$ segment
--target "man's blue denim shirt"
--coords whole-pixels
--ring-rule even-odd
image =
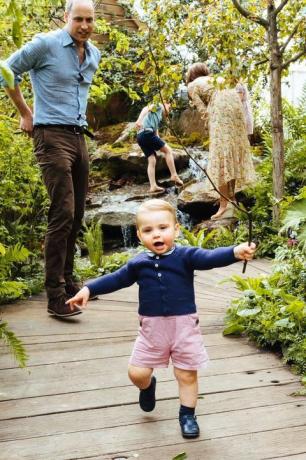
[[[39,34],[9,57],[6,62],[15,74],[15,84],[20,84],[22,74],[29,71],[34,93],[34,125],[41,124],[64,124],[86,126],[86,111],[89,87],[92,81],[93,76],[98,67],[101,55],[98,49],[90,42],[85,42],[85,60],[80,64],[75,44],[69,33],[63,28],[52,32]],[[0,76],[0,84],[7,85]]]

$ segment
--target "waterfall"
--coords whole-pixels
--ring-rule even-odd
[[[207,168],[208,158],[208,152],[198,148],[189,148],[190,153],[195,159],[199,165],[205,169]],[[189,162],[189,167],[191,171],[193,177],[198,181],[204,180],[206,176],[205,175],[203,171],[198,168],[198,167],[192,159],[190,159]]]
[[[185,213],[178,209],[177,210],[177,218],[179,223],[185,228],[189,230],[191,230],[193,225],[189,214]]]
[[[126,249],[131,247],[132,245],[132,237],[131,226],[129,225],[122,225],[121,228],[121,230],[123,238],[124,248]]]

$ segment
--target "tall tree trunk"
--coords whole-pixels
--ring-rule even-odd
[[[277,21],[275,15],[273,13],[274,6],[268,10],[269,29],[268,30],[270,50],[270,98],[272,133],[272,150],[273,172],[273,194],[277,201],[283,197],[284,189],[284,146],[283,123],[281,91],[282,56],[278,43],[277,26]],[[275,223],[279,222],[280,213],[278,204],[273,205],[273,219]]]

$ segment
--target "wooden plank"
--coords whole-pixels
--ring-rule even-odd
[[[187,442],[178,442],[174,445],[155,446],[149,448],[125,450],[121,451],[121,455],[131,459],[138,455],[141,460],[153,460],[170,459],[181,452],[186,452],[190,460],[259,460],[267,460],[269,457],[277,455],[281,458],[293,454],[305,451],[305,429],[302,427],[295,427],[263,432],[253,433],[230,437]],[[112,460],[113,456],[108,455],[100,456],[91,456],[89,460]],[[77,457],[78,460],[85,460],[84,457]],[[305,460],[305,456],[301,458]]]
[[[304,451],[298,454],[288,455],[290,456],[272,457],[266,457],[262,460],[305,460],[306,456],[306,444],[304,448],[305,449]]]
[[[61,363],[124,356],[129,357],[133,347],[135,337],[125,340],[121,338],[111,338],[68,342],[66,337],[66,342],[50,342],[48,343],[27,345],[26,349],[29,356],[28,368],[39,365]],[[206,347],[211,359],[219,359],[233,357],[248,356],[256,354],[265,353],[254,347],[244,346],[242,344],[234,341]],[[9,353],[0,357],[0,369],[9,369],[18,368],[17,364]]]
[[[38,396],[39,394],[48,395],[59,393],[102,388],[113,387],[127,384],[127,375],[122,370],[127,368],[127,357],[119,357],[105,358],[93,360],[44,365],[33,366],[28,374],[24,369],[6,369],[1,372],[0,381],[1,394],[0,395],[0,400]],[[235,357],[224,359],[211,360],[208,369],[201,371],[200,375],[205,372],[206,378],[210,376],[233,374],[242,372],[253,373],[262,370],[270,370],[283,367],[282,363],[271,354],[265,353],[264,354],[252,355],[251,361],[248,356]],[[168,378],[166,376],[165,369],[158,369],[158,375],[162,375],[162,379]]]
[[[137,402],[138,392],[130,382],[124,370],[119,381],[104,382],[104,375],[97,377],[95,384],[86,382],[77,391],[74,384],[69,386],[69,378],[67,385],[60,387],[60,393],[53,390],[53,394],[46,395],[46,383],[42,382],[40,392],[38,387],[28,395],[29,391],[17,381],[20,388],[12,394],[13,390],[10,386],[6,391],[1,384],[0,419],[37,415],[47,413],[67,412],[65,411],[130,404]],[[272,371],[264,370],[249,374],[245,372],[218,376],[211,376],[199,375],[199,393],[205,397],[210,394],[221,394],[233,391],[264,387],[273,387],[277,390],[279,386],[285,386],[299,383],[299,377],[292,374],[287,369],[279,368]],[[171,369],[158,372],[157,399],[172,398],[177,396],[177,387]],[[40,394],[35,395],[35,391]]]
[[[36,460],[43,457],[48,452],[50,457],[59,460],[74,459],[96,455],[103,455],[133,449],[133,452],[146,448],[153,448],[161,443],[176,445],[179,435],[179,428],[176,411],[172,416],[175,419],[169,418],[169,409],[167,413],[167,419],[160,421],[158,409],[154,415],[140,415],[138,421],[128,425],[128,429],[124,426],[113,426],[109,428],[87,428],[86,423],[81,425],[82,437],[79,431],[74,431],[74,425],[66,425],[66,432],[53,435],[1,442],[1,451],[3,458],[11,459],[14,455],[22,453],[24,458]],[[289,403],[280,406],[270,406],[268,415],[265,407],[256,408],[240,411],[235,411],[235,416],[231,413],[212,414],[204,416],[199,415],[198,420],[203,432],[198,441],[232,437],[248,434],[261,433],[291,428],[306,428],[303,424],[306,415],[305,406],[299,407]],[[103,416],[103,410],[100,418],[96,417],[94,422],[102,424]],[[306,439],[304,430],[304,442]],[[115,417],[112,422],[116,423]]]
[[[117,426],[123,426],[138,422],[143,415],[134,397],[134,403],[130,405],[122,405],[94,408],[84,410],[80,408],[58,413],[32,417],[28,415],[18,419],[6,419],[4,423],[0,424],[0,440],[5,441],[22,438],[52,435],[67,432],[67,427],[73,427],[73,431],[81,431],[85,425],[87,430]],[[249,409],[257,407],[267,407],[279,405],[306,403],[306,398],[300,398],[296,399],[287,395],[298,389],[297,384],[287,386],[273,387],[249,389],[224,393],[206,395],[204,399],[198,400],[197,415],[209,415]],[[172,396],[172,399],[157,399],[158,420],[167,420],[171,412],[173,418],[176,417],[178,402],[177,398]],[[173,381],[172,386],[173,394],[177,393],[176,385]]]

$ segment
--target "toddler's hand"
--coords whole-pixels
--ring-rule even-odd
[[[79,307],[84,308],[87,304],[88,300],[90,296],[90,292],[88,288],[88,287],[85,286],[73,297],[67,300],[66,304],[69,304],[71,310],[73,310],[73,306],[75,305]]]
[[[248,243],[242,243],[235,247],[234,250],[234,254],[237,259],[244,260],[251,260],[254,256],[256,248],[255,242],[254,244],[253,241],[249,247]]]

